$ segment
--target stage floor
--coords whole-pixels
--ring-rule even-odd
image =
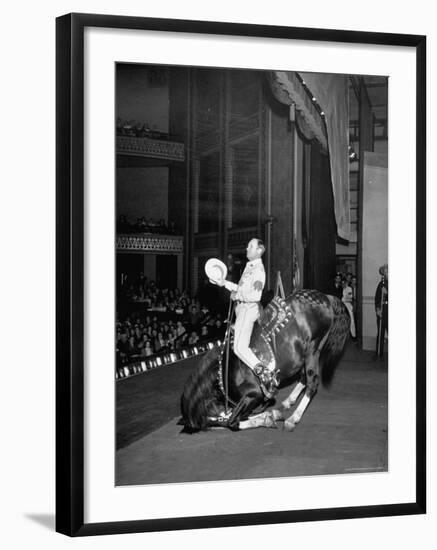
[[[320,388],[301,421],[292,433],[280,429],[259,429],[235,432],[225,429],[215,429],[197,434],[183,434],[177,422],[179,418],[179,399],[184,382],[201,358],[191,359],[117,382],[117,428],[116,485],[129,485],[182,482],[286,477],[325,474],[343,474],[361,472],[387,471],[387,398],[388,384],[387,361],[372,361],[372,354],[357,349],[351,342],[338,368],[331,389]],[[290,393],[290,388],[284,388],[279,393],[278,400],[282,400]]]

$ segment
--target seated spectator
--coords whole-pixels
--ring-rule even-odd
[[[172,331],[169,331],[166,336],[167,342],[167,348],[171,350],[175,348],[175,344],[176,336]]]
[[[135,336],[130,336],[129,339],[127,348],[127,352],[129,356],[135,355],[138,354],[138,348],[135,342]]]
[[[144,347],[143,345],[142,353],[145,357],[149,357],[154,354],[152,349],[150,340],[146,340]]]
[[[167,347],[167,342],[163,335],[162,336],[162,332],[158,332],[157,338],[159,349],[160,351],[164,351]]]
[[[196,304],[190,306],[189,321],[191,325],[191,326],[196,327],[199,323],[201,316],[201,314]]]
[[[153,346],[154,350],[155,353],[159,353],[161,350],[161,344],[160,339],[157,332],[154,338],[152,342],[153,342]]]
[[[129,343],[128,340],[129,337],[127,332],[121,332],[119,338],[117,342],[117,352],[118,352],[127,356]]]
[[[159,222],[158,227],[158,231],[161,233],[167,233],[168,231],[166,224],[164,219],[160,219]]]
[[[201,332],[200,337],[203,339],[207,339],[209,335],[208,327],[207,325],[203,325],[201,328]]]
[[[117,231],[121,233],[125,232],[129,232],[131,228],[130,224],[129,224],[125,215],[120,215],[117,221]]]
[[[152,356],[157,353],[182,350],[186,347],[202,344],[217,338],[222,338],[224,330],[222,316],[211,314],[207,307],[195,297],[189,295],[186,290],[182,290],[175,288],[158,288],[155,281],[148,281],[143,272],[139,272],[137,276],[130,274],[125,289],[129,288],[129,294],[132,300],[141,301],[146,304],[142,309],[148,308],[148,313],[137,313],[129,315],[124,318],[118,314],[116,321],[117,347],[117,365],[122,365],[128,363],[136,356],[144,358]],[[149,314],[154,310],[160,313]],[[126,291],[122,297],[126,300]]]
[[[185,327],[183,326],[181,321],[178,321],[177,323],[176,332],[178,337],[181,337],[186,331]]]
[[[192,332],[188,340],[188,344],[191,345],[196,345],[199,340],[199,337],[196,331],[192,331]]]
[[[214,322],[213,329],[213,333],[212,333],[215,338],[220,338],[222,337],[224,333],[224,328],[221,319],[218,317],[217,317]]]

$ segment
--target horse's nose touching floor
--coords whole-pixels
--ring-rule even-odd
[[[116,485],[125,485],[300,476],[305,475],[334,474],[387,470],[387,362],[372,362],[371,353],[358,350],[354,344],[349,345],[335,375],[335,382],[329,390],[320,387],[297,428],[292,433],[283,429],[283,422],[278,422],[278,429],[259,429],[235,432],[218,428],[195,434],[184,434],[177,423],[179,416],[179,397],[183,381],[196,366],[196,359],[188,360],[167,368],[160,369],[117,383],[117,428]],[[277,399],[276,408],[290,395],[291,388],[280,389]],[[302,397],[298,397],[290,412],[296,409]]]

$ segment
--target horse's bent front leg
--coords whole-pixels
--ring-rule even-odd
[[[305,384],[300,381],[295,385],[295,386],[290,394],[282,403],[283,408],[288,409],[290,409],[295,403],[297,399],[305,387]]]
[[[228,427],[233,430],[237,430],[240,429],[240,419],[247,416],[261,404],[263,399],[261,395],[250,395],[250,394],[241,398],[234,410],[233,410],[228,422]]]
[[[318,351],[309,356],[306,362],[305,368],[306,382],[306,388],[305,393],[296,409],[293,413],[284,423],[284,428],[289,431],[293,431],[297,423],[299,423],[303,415],[311,400],[317,391],[319,382],[319,358],[320,352]]]
[[[306,392],[295,411],[289,418],[285,420],[284,424],[284,428],[289,431],[293,431],[297,423],[299,423],[306,409],[310,402],[313,395]]]
[[[264,412],[250,417],[247,420],[239,422],[239,429],[242,430],[262,427],[269,428],[277,428],[276,420],[273,411],[266,411]]]

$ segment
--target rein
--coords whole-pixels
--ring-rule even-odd
[[[234,406],[237,404],[230,399],[228,394],[229,382],[228,369],[229,371],[229,351],[231,327],[231,320],[234,312],[235,306],[234,301],[230,299],[228,311],[227,323],[227,327],[225,333],[223,345],[221,349],[219,361],[219,367],[218,380],[220,388],[225,398],[225,414],[228,415],[228,403]],[[225,348],[226,348],[225,365],[225,374],[223,377],[223,365],[222,361]]]
[[[284,299],[279,296],[275,296],[268,306],[273,312],[272,317],[261,329],[261,337],[270,351],[272,357],[275,357],[277,352],[276,337],[295,315],[293,308],[288,305]],[[225,399],[225,414],[228,415],[228,405],[236,406],[237,405],[229,396],[229,353],[231,326],[231,320],[234,312],[235,304],[231,299],[228,307],[227,327],[225,333],[223,344],[220,349],[219,359],[218,382],[221,391]],[[272,390],[271,385],[278,386],[277,372],[270,374],[271,380],[262,380],[266,374],[255,373],[258,377],[264,395],[269,399],[272,397]],[[225,367],[223,373],[223,357],[225,354]]]

